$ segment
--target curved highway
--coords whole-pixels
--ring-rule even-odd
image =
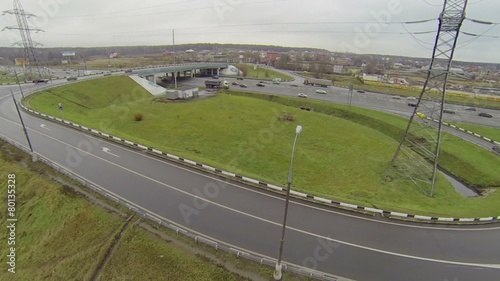
[[[78,174],[83,178],[123,199],[127,200],[179,225],[243,249],[273,258],[277,257],[284,206],[283,197],[188,169],[150,156],[23,113],[23,117],[35,152]],[[415,225],[364,217],[292,200],[289,211],[283,258],[286,263],[301,265],[335,275],[357,280],[377,281],[398,280],[412,281],[431,280],[462,280],[491,281],[500,279],[500,226],[454,227]],[[0,127],[2,136],[27,146],[25,138],[7,86],[0,86]],[[22,89],[29,91],[46,85],[25,84]],[[12,87],[18,100],[20,96],[18,87]],[[296,90],[291,90],[289,95],[296,95]],[[266,90],[274,89],[266,86]]]

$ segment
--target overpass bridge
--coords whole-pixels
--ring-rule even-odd
[[[206,75],[219,75],[220,70],[228,67],[230,65],[227,63],[187,63],[185,64],[178,64],[166,66],[144,69],[136,70],[132,70],[132,74],[136,74],[144,77],[149,80],[154,80],[154,76],[156,76],[160,74],[164,75],[169,76],[169,73],[172,77],[175,75],[180,76],[181,72],[186,76],[190,75],[192,78],[195,74]]]

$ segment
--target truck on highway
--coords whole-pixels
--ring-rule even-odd
[[[216,80],[206,80],[205,83],[205,87],[209,89],[229,89],[229,82],[225,80],[224,81]]]
[[[322,79],[308,78],[304,80],[304,85],[319,86],[324,87],[333,86],[333,85],[332,81],[327,79]]]

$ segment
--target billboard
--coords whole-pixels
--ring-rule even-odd
[[[74,56],[75,56],[75,52],[73,51],[63,51],[61,52],[63,57]]]
[[[19,66],[20,65],[29,65],[29,59],[27,58],[15,58],[15,64]]]

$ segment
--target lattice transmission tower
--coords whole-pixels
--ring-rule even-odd
[[[24,49],[24,56],[28,61],[27,65],[25,65],[31,77],[38,75],[39,78],[44,78],[46,75],[44,68],[41,67],[41,64],[36,46],[42,44],[33,41],[31,36],[31,32],[40,32],[44,30],[36,28],[32,28],[28,23],[28,18],[36,17],[36,15],[26,12],[23,8],[19,0],[13,0],[13,10],[4,11],[3,14],[8,14],[15,15],[17,22],[18,26],[5,27],[1,30],[9,29],[7,30],[19,30],[21,37],[21,42],[16,42],[12,45],[22,45]]]
[[[439,25],[432,56],[425,83],[418,99],[414,104],[415,108],[412,114],[403,137],[394,155],[391,163],[397,177],[409,179],[422,189],[426,195],[432,197],[434,193],[442,136],[442,119],[445,100],[447,78],[450,72],[452,60],[462,22],[464,21],[467,0],[445,0],[442,12],[439,17]]]

